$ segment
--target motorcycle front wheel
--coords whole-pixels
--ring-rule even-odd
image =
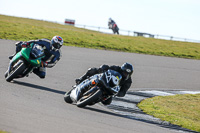
[[[72,90],[70,90],[70,91],[65,93],[64,97],[64,101],[67,103],[72,103],[74,101],[71,100],[70,95]]]
[[[80,99],[77,103],[76,105],[79,107],[86,107],[84,106],[89,105],[97,101],[102,94],[102,91],[100,90],[96,90],[95,92],[87,94],[89,93],[86,94],[88,95],[83,95],[82,99],[81,97]]]
[[[19,60],[14,66],[17,66],[12,69],[11,70],[8,74],[8,70],[5,74],[5,77],[7,82],[10,82],[11,81],[24,71],[24,70],[26,67],[26,66],[23,61]]]

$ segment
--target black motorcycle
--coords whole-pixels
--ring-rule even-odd
[[[99,102],[103,102],[109,98],[115,95],[119,92],[120,88],[119,84],[122,78],[121,74],[120,73],[113,70],[109,70],[103,73],[94,75],[90,77],[79,84],[74,86],[73,89],[72,89],[64,95],[64,98],[65,102],[69,103],[73,103],[77,105],[79,107],[84,107],[88,105],[93,105]]]

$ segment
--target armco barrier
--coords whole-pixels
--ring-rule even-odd
[[[178,41],[191,42],[200,43],[200,40],[196,40],[192,39],[184,38],[177,37],[165,35],[154,34],[139,32],[127,30],[123,30],[119,29],[119,31],[120,35],[135,36],[140,36],[153,38],[158,39],[162,39],[169,40]],[[91,26],[85,25],[75,24],[75,27],[83,28],[97,31],[104,33],[111,34],[113,34],[112,30],[108,28],[102,27]]]

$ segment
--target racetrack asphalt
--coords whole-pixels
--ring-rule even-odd
[[[64,93],[69,90],[74,83],[74,80],[83,74],[90,67],[98,67],[103,64],[114,65],[121,65],[125,62],[132,63],[135,69],[134,73],[132,77],[133,83],[129,91],[158,90],[173,90],[200,91],[200,85],[199,79],[200,73],[200,61],[198,60],[175,58],[140,54],[117,52],[112,51],[81,48],[65,46],[62,47],[62,57],[55,67],[47,70],[47,74],[45,79],[41,79],[32,73],[28,78],[17,79],[10,83],[6,82],[4,75],[9,63],[8,56],[14,53],[15,48],[14,41],[0,39],[0,63],[1,61],[0,72],[1,77],[0,82],[0,130],[4,130],[13,133],[53,133],[57,132],[62,133],[66,132],[79,133],[127,133],[169,133],[180,132],[175,130],[157,125],[128,118],[114,112],[98,104],[93,106],[89,106],[85,108],[79,108],[74,105],[66,104],[63,99]]]

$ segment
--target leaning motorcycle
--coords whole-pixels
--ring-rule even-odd
[[[8,69],[5,73],[5,75],[6,81],[10,82],[11,81],[15,78],[20,78],[24,77],[29,74],[29,73],[33,71],[33,69],[41,66],[41,60],[44,56],[45,58],[44,50],[41,46],[37,44],[31,43],[31,44],[25,47],[22,47],[21,51],[16,54],[12,59],[9,64]]]
[[[114,34],[116,33],[119,34],[119,29],[116,23],[108,23],[109,27],[110,30],[111,28]]]
[[[84,107],[88,105],[93,105],[99,102],[103,102],[109,98],[115,95],[119,92],[120,88],[120,86],[119,85],[122,78],[121,74],[118,72],[113,70],[109,70],[103,73],[94,75],[90,77],[79,84],[74,86],[73,87],[70,91],[65,93],[64,98],[65,102],[69,103],[73,103],[77,105],[79,107]]]
[[[112,29],[114,34],[116,33],[119,34],[119,29],[117,25],[118,24],[113,24],[113,25]]]

